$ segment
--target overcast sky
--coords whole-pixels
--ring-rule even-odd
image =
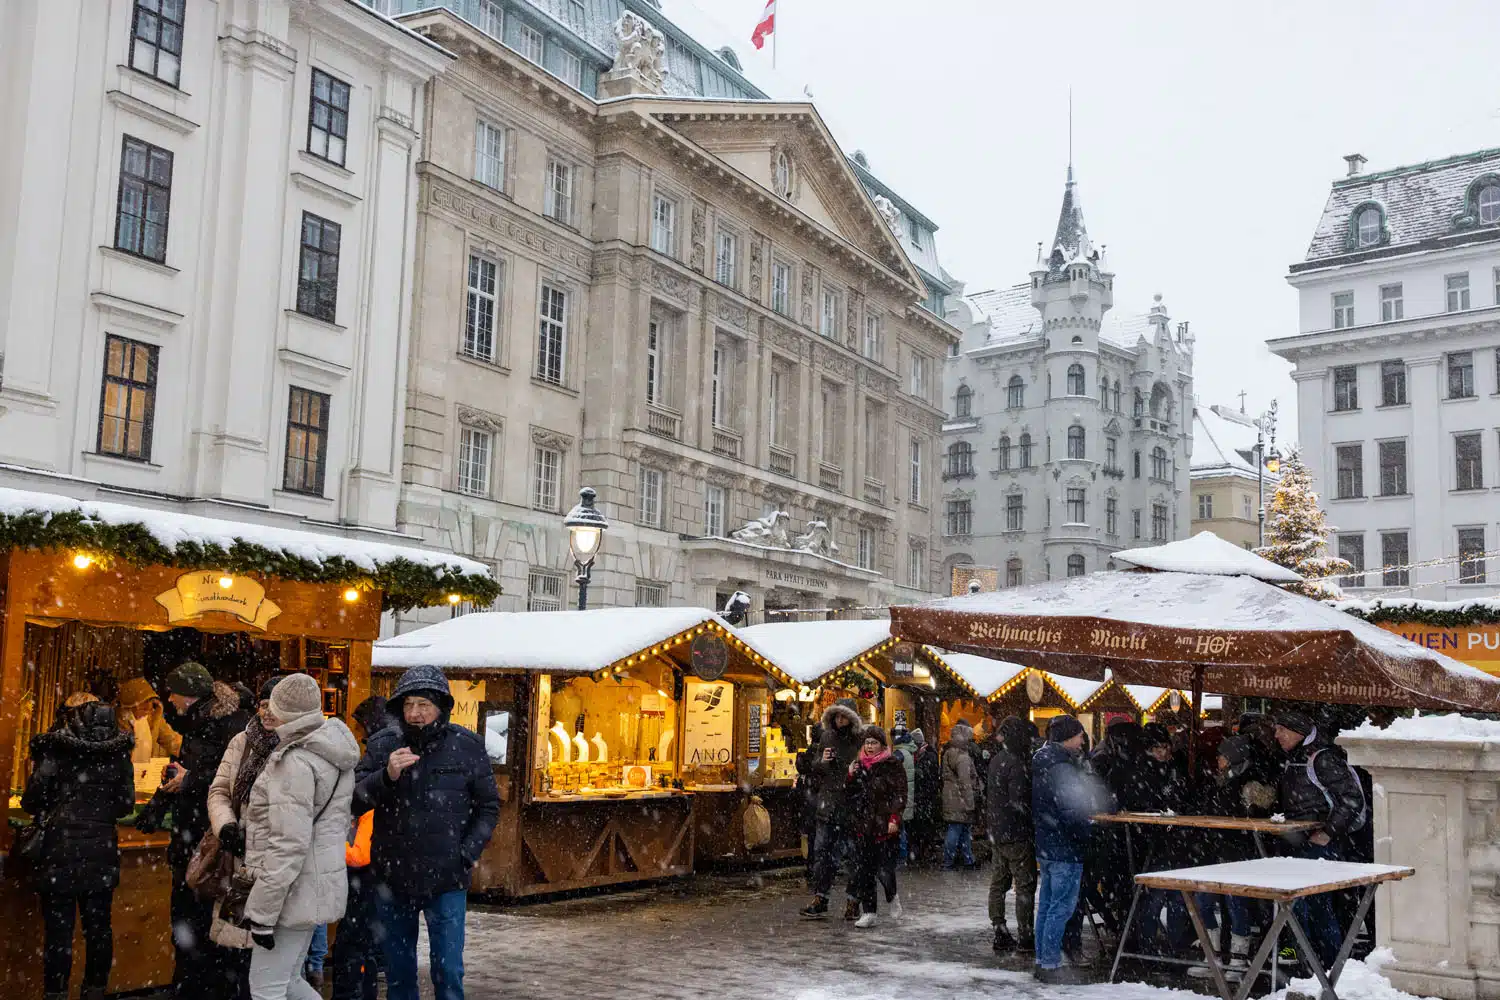
[[[1151,0],[1035,4],[998,0],[778,0],[777,90],[808,88],[846,150],[865,149],[874,172],[939,225],[938,245],[943,264],[973,292],[1026,281],[1037,248],[1054,233],[1068,158],[1068,90],[1074,91],[1073,158],[1090,237],[1108,247],[1116,281],[1116,309],[1142,312],[1160,291],[1175,320],[1189,320],[1197,336],[1196,389],[1200,402],[1236,404],[1243,389],[1252,413],[1279,398],[1284,441],[1295,437],[1290,366],[1267,353],[1265,339],[1296,334],[1296,295],[1284,279],[1289,264],[1303,257],[1332,180],[1344,174],[1343,154],[1361,152],[1374,170],[1500,145],[1500,62],[1493,53],[1500,8],[1493,0],[1275,0],[1259,5]],[[667,10],[690,3],[716,22],[758,83],[771,46],[758,55],[748,42],[765,0],[668,0]]]

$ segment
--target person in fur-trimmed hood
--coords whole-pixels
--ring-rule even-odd
[[[899,919],[903,911],[897,894],[896,871],[902,815],[906,807],[907,781],[905,767],[893,754],[886,732],[879,726],[862,727],[860,750],[848,769],[847,785],[854,852],[854,869],[849,890],[862,909],[855,927],[866,928],[876,925],[878,908],[877,880],[893,917]]]
[[[840,859],[848,843],[850,820],[846,780],[849,768],[860,750],[864,725],[853,699],[845,698],[836,702],[825,711],[821,719],[822,735],[811,770],[813,806],[816,821],[812,846],[812,881],[813,901],[800,912],[805,919],[821,919],[828,914],[828,898]],[[858,918],[858,905],[852,897],[846,902],[845,917],[851,921]]]

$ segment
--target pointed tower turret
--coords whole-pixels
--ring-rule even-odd
[[[1104,312],[1112,306],[1112,277],[1103,270],[1101,255],[1094,246],[1087,231],[1073,167],[1070,162],[1057,226],[1050,251],[1032,273],[1032,303],[1042,313],[1044,330],[1066,329],[1067,337],[1053,339],[1052,348],[1083,347],[1088,350],[1097,350],[1097,336]]]

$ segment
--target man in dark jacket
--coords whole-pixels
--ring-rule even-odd
[[[182,1000],[214,1000],[239,996],[237,980],[241,962],[210,940],[214,902],[201,900],[186,883],[186,868],[210,825],[207,804],[208,792],[231,738],[245,730],[250,715],[242,709],[239,693],[228,684],[215,681],[205,667],[189,660],[172,671],[165,680],[169,703],[164,712],[167,723],[183,738],[178,755],[167,769],[159,789],[137,817],[136,828],[149,833],[161,827],[165,813],[171,812],[173,829],[167,852],[173,878],[170,904],[175,954],[173,985],[175,995]]]
[[[417,666],[405,671],[387,703],[387,713],[401,722],[369,736],[366,754],[357,769],[353,811],[356,816],[373,809],[372,863],[378,903],[373,935],[385,951],[388,1000],[418,1000],[417,949],[419,917],[425,916],[432,948],[431,973],[436,1000],[462,1000],[466,902],[471,874],[491,836],[498,818],[499,797],[492,766],[479,736],[448,721],[454,702],[445,676],[437,667]]]
[[[1349,766],[1344,749],[1333,743],[1332,735],[1324,736],[1309,715],[1293,708],[1275,714],[1275,739],[1287,756],[1280,781],[1278,811],[1291,821],[1319,821],[1323,828],[1291,844],[1294,856],[1324,860],[1341,860],[1343,842],[1367,822],[1367,803],[1362,788]],[[1318,894],[1298,902],[1298,916],[1326,969],[1330,967],[1340,947],[1342,935],[1329,894]]]
[[[912,756],[915,769],[914,791],[915,796],[910,837],[910,856],[918,863],[930,862],[940,818],[941,759],[937,748],[926,739],[924,731],[919,728],[911,731],[913,747]]]
[[[993,847],[994,869],[989,895],[989,915],[994,931],[993,949],[999,953],[1016,949],[1026,952],[1034,950],[1034,910],[1037,876],[1032,821],[1032,794],[1030,741],[1032,732],[1030,725],[1012,715],[1000,722],[998,728],[999,746],[992,750],[988,766],[986,809],[987,830]],[[1015,889],[1018,938],[1012,938],[1006,926],[1004,899],[1013,884]]]
[[[1032,813],[1037,857],[1040,865],[1039,902],[1036,920],[1036,976],[1042,983],[1055,984],[1083,982],[1076,970],[1062,967],[1062,946],[1065,929],[1076,907],[1081,887],[1084,857],[1092,827],[1091,815],[1100,808],[1102,796],[1091,786],[1080,765],[1086,736],[1083,726],[1072,716],[1056,716],[1048,723],[1048,742],[1034,755],[1032,763]]]
[[[815,827],[812,848],[813,865],[812,882],[813,900],[799,914],[808,919],[823,919],[828,913],[828,898],[840,859],[844,855],[849,836],[850,818],[846,784],[850,766],[860,751],[864,726],[852,699],[841,699],[826,710],[821,720],[822,736],[811,766],[811,789],[814,800]],[[845,918],[857,920],[859,905],[851,896],[846,903]]]

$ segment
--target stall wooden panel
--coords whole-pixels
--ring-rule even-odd
[[[693,799],[677,794],[648,799],[532,803],[521,810],[519,829],[519,857],[509,876],[508,895],[524,896],[685,875],[692,873],[694,850]]]

